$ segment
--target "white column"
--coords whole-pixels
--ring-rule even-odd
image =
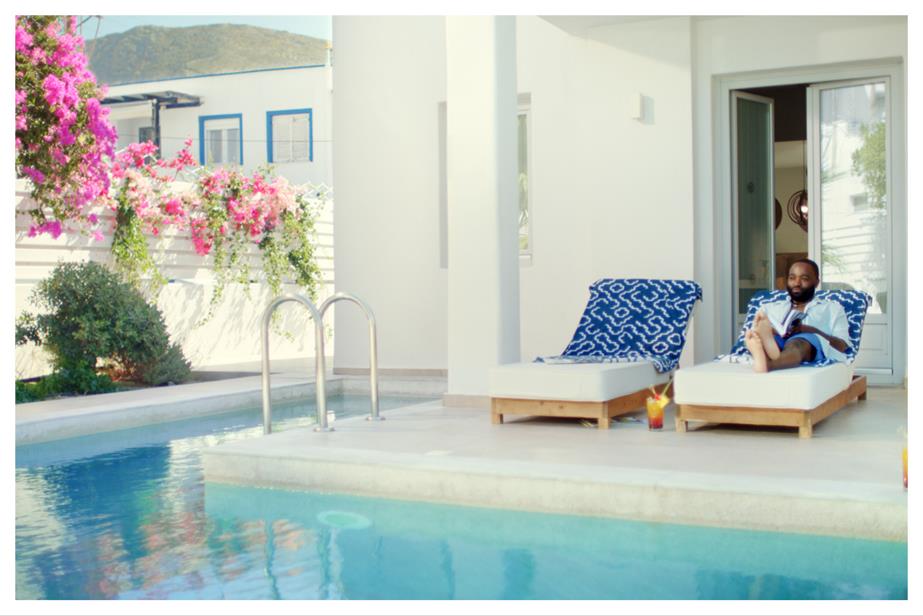
[[[488,371],[494,365],[518,361],[520,350],[518,236],[516,43],[516,17],[446,17],[448,254],[448,395],[452,396],[486,396]]]

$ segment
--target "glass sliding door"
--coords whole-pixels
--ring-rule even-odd
[[[748,302],[758,290],[773,288],[775,276],[774,222],[773,99],[735,91],[732,95],[732,190],[734,221],[734,247],[735,285],[734,294],[735,334],[742,324]]]
[[[869,293],[873,298],[863,335],[862,348],[856,367],[891,370],[891,325],[889,299],[892,291],[891,258],[892,209],[890,204],[889,117],[889,84],[886,78],[830,83],[811,86],[809,99],[810,113],[809,148],[811,152],[809,214],[811,237],[811,256],[820,264],[823,289],[858,289]]]

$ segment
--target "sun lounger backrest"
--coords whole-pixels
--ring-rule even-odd
[[[587,361],[651,361],[660,373],[675,369],[684,346],[687,328],[695,303],[703,298],[701,287],[691,280],[629,279],[601,279],[590,285],[590,298],[572,340],[559,358]]]
[[[836,290],[817,290],[815,297],[836,301],[842,305],[846,313],[849,324],[849,338],[850,348],[845,352],[849,364],[853,362],[858,351],[867,310],[872,301],[872,297],[866,292],[857,290]],[[789,297],[787,291],[782,290],[764,291],[757,291],[748,304],[746,319],[737,339],[729,354],[733,357],[748,355],[744,342],[744,333],[751,328],[756,313],[763,304],[785,300]],[[817,365],[826,365],[833,362],[828,359]]]

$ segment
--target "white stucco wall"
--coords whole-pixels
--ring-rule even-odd
[[[561,352],[569,340],[588,298],[588,286],[600,277],[692,278],[692,139],[688,17],[626,23],[590,29],[586,38],[575,37],[536,17],[519,17],[519,91],[532,94],[533,261],[521,271],[521,310],[523,358]],[[645,118],[641,121],[632,118],[632,102],[645,96]]]
[[[573,35],[538,17],[517,18],[517,91],[531,96],[531,156],[532,259],[520,270],[521,346],[523,358],[560,352],[576,327],[591,281],[604,276],[675,277],[694,278],[704,287],[705,301],[697,309],[683,365],[708,359],[722,351],[718,325],[724,300],[716,284],[730,252],[717,230],[713,90],[716,75],[906,57],[906,19],[898,17],[798,17],[661,17],[648,20],[604,20]],[[339,17],[333,19],[337,43],[334,133],[339,144],[334,154],[337,186],[337,288],[368,295],[380,321],[382,366],[393,368],[445,368],[445,270],[439,270],[439,215],[436,105],[445,94],[444,26],[442,18],[396,17],[383,18]],[[365,367],[365,332],[358,317],[350,328],[340,327],[337,338],[337,367]],[[645,114],[641,122],[632,117],[637,98],[643,97]],[[398,45],[385,57],[377,52],[386,40]]]
[[[438,103],[445,100],[445,21],[438,17],[333,17],[333,29],[336,42],[333,131],[338,141],[333,153],[337,192],[334,224],[337,255],[335,266],[337,290],[356,294],[368,302],[376,316],[379,330],[379,365],[384,369],[447,369],[447,271],[440,268],[438,142]],[[348,305],[338,305],[335,368],[365,368],[368,364],[368,330],[361,312]]]
[[[199,159],[199,116],[242,114],[243,168],[248,174],[267,162],[267,111],[312,108],[314,160],[275,164],[275,171],[295,183],[331,184],[331,68],[321,67],[264,70],[209,76],[181,78],[111,86],[108,96],[169,91],[175,91],[201,97],[202,106],[161,110],[161,140],[164,157],[174,156],[188,136],[193,139],[192,154]],[[135,113],[150,114],[143,106],[131,105]],[[129,105],[112,105],[112,116],[119,114],[119,108]],[[131,141],[138,140],[136,133]]]
[[[654,28],[642,22],[596,29],[593,40],[575,38],[537,17],[517,18],[518,92],[531,94],[532,263],[521,268],[521,344],[523,358],[560,352],[572,334],[588,296],[588,286],[599,277],[692,277],[692,147],[688,17],[663,20]],[[335,17],[334,30],[337,41],[334,126],[337,205],[335,218],[337,288],[366,296],[376,312],[381,330],[381,366],[388,368],[446,368],[446,271],[439,269],[437,130],[437,103],[445,98],[444,19]],[[336,366],[343,368],[365,367],[365,332],[358,317],[338,324]],[[649,117],[641,123],[631,117],[631,98],[647,96]],[[385,58],[373,51],[386,39],[400,44]]]

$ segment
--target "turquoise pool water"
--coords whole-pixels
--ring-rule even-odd
[[[899,599],[907,598],[907,544],[719,529],[415,503],[340,495],[233,487],[203,483],[200,452],[210,445],[259,435],[260,412],[255,410],[17,448],[16,535],[17,598],[80,599],[200,598],[403,599]],[[309,403],[274,408],[278,430],[309,424],[314,408]],[[337,416],[367,414],[366,397],[331,397]],[[383,410],[420,400],[383,399]]]

